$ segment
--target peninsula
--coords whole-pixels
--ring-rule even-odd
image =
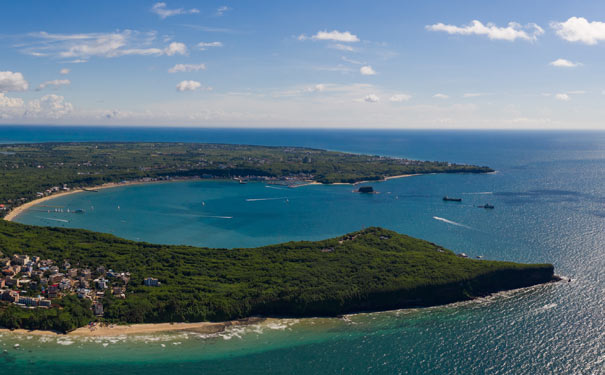
[[[76,189],[106,186],[111,184],[189,179],[235,179],[241,182],[258,181],[294,186],[315,182],[324,184],[382,180],[407,175],[437,173],[486,173],[494,171],[489,167],[356,154],[295,147],[275,147],[215,144],[177,143],[42,143],[36,144],[0,145],[0,217],[5,216],[13,209],[31,201]]]
[[[341,314],[444,304],[556,280],[551,264],[527,264],[469,259],[432,243],[380,228],[370,228],[335,238],[311,242],[292,242],[250,249],[217,249],[152,244],[125,240],[111,235],[82,230],[31,226],[0,220],[0,326],[13,329],[36,329],[68,332],[94,321],[115,324],[234,321],[254,317],[292,317],[337,316]],[[352,183],[431,173],[484,173],[493,171],[488,167],[351,154],[305,148],[173,143],[45,143],[0,146],[0,215],[6,215],[18,207],[38,199],[47,199],[76,190],[94,193],[97,186],[110,187],[116,184],[187,179],[235,179],[242,183],[255,180],[295,187],[307,183]]]
[[[499,291],[525,287],[555,280],[551,264],[521,264],[506,262],[468,259],[432,243],[379,228],[371,228],[332,239],[310,242],[294,242],[249,249],[216,249],[151,244],[120,239],[112,235],[74,229],[35,227],[0,220],[0,249],[5,254],[25,254],[40,260],[50,260],[57,266],[29,279],[37,281],[30,294],[39,293],[42,286],[56,281],[66,287],[53,290],[54,296],[48,307],[20,307],[15,303],[4,302],[0,308],[0,326],[9,328],[48,329],[64,332],[80,327],[97,318],[110,323],[141,323],[227,321],[254,316],[273,317],[296,317],[335,316],[346,313],[438,305],[475,298]]]

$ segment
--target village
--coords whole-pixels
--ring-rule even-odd
[[[126,288],[130,280],[130,272],[117,272],[99,265],[96,269],[73,267],[67,260],[61,264],[49,259],[44,260],[37,256],[32,256],[21,254],[16,254],[11,257],[5,257],[0,252],[0,300],[4,303],[12,303],[25,309],[48,308],[56,307],[55,300],[64,296],[73,294],[80,298],[86,298],[91,300],[93,313],[97,316],[103,316],[103,298],[109,293],[116,298],[125,298]],[[148,278],[143,282],[149,286],[160,286],[158,279]]]

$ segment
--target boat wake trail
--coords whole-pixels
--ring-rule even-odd
[[[231,219],[234,217],[230,216],[222,216],[206,215],[202,215],[198,217],[207,218],[212,218],[227,219]]]
[[[41,219],[55,221],[68,223],[70,221],[63,219],[48,218],[42,217],[37,217]]]
[[[247,202],[260,201],[280,200],[284,200],[288,198],[286,197],[278,197],[276,198],[250,198],[246,199]]]
[[[278,190],[288,190],[288,189],[280,187],[273,186],[267,185],[264,187]]]
[[[472,228],[466,225],[456,222],[446,219],[441,217],[433,216],[433,219],[444,222],[448,224],[449,224],[462,227],[469,229],[473,229]]]

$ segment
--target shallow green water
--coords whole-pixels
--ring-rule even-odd
[[[545,373],[600,374],[605,367],[605,278],[605,133],[447,133],[277,132],[264,134],[246,133],[251,143],[305,145],[351,151],[487,164],[499,171],[492,175],[436,175],[408,178],[373,184],[380,194],[367,196],[351,193],[351,186],[313,186],[281,190],[259,184],[240,185],[227,182],[192,182],[135,186],[73,195],[46,203],[88,211],[83,215],[50,212],[39,206],[19,217],[18,221],[37,224],[82,227],[153,242],[178,243],[224,247],[252,246],[297,239],[316,239],[338,235],[370,225],[379,225],[444,245],[452,249],[492,259],[554,263],[557,273],[573,278],[572,283],[558,283],[495,296],[485,300],[428,309],[356,315],[346,319],[291,320],[234,329],[215,336],[168,334],[95,341],[55,339],[41,343],[40,338],[5,334],[0,339],[0,345],[9,352],[0,356],[0,364],[10,373],[163,373],[173,371],[190,374],[314,374],[318,373],[425,374],[496,374]],[[205,140],[242,142],[238,135],[205,133]],[[442,195],[462,196],[462,204],[441,202]],[[488,202],[497,207],[490,212],[471,206]],[[18,351],[12,347],[17,341],[22,345]]]

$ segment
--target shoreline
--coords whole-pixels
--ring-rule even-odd
[[[40,336],[79,337],[111,337],[127,335],[144,334],[150,334],[170,332],[179,332],[183,331],[206,334],[210,334],[223,332],[227,327],[236,326],[242,326],[259,323],[272,320],[271,319],[250,317],[245,319],[222,322],[171,323],[149,323],[122,325],[101,325],[97,324],[91,327],[87,326],[81,327],[67,333],[63,333],[55,331],[47,330],[8,329],[0,328],[0,333],[17,334]]]
[[[12,221],[27,209],[46,201],[65,196],[85,192],[95,192],[92,190],[100,190],[122,186],[126,186],[150,183],[160,183],[165,181],[151,181],[147,182],[143,181],[132,181],[134,182],[114,183],[108,183],[101,185],[92,187],[80,188],[53,194],[44,197],[38,198],[13,208],[3,219],[6,221]]]
[[[222,322],[203,322],[187,323],[183,322],[169,323],[146,323],[119,325],[115,324],[103,325],[97,324],[92,328],[88,326],[80,327],[67,333],[48,330],[6,329],[0,327],[0,334],[11,334],[41,336],[72,337],[112,337],[128,335],[150,334],[174,332],[188,332],[204,334],[211,334],[223,332],[227,327],[238,326],[244,326],[261,323],[269,323],[277,321],[283,318],[261,317],[250,317]],[[377,313],[386,313],[405,310],[409,311],[418,310],[427,310],[437,308],[460,306],[466,304],[497,299],[498,297],[510,295],[533,289],[548,286],[563,281],[570,281],[570,278],[554,274],[551,281],[528,286],[499,291],[482,296],[477,296],[469,299],[434,305],[370,311],[362,311],[342,314],[337,316],[321,317],[302,317],[293,319],[305,320],[321,318],[338,319],[349,319],[353,316]]]
[[[13,222],[18,216],[28,209],[41,203],[57,198],[73,194],[88,192],[92,193],[99,190],[118,187],[144,184],[163,183],[187,181],[193,179],[175,179],[173,180],[151,181],[146,181],[114,182],[96,186],[75,189],[68,191],[61,192],[35,199],[13,208],[2,220]],[[400,175],[386,177],[382,180],[368,181],[360,181],[352,183],[336,183],[326,184],[315,181],[309,181],[299,185],[292,186],[292,188],[314,185],[354,185],[373,182],[382,182],[395,179],[410,177],[422,175],[423,174],[406,174]],[[203,181],[203,179],[194,179],[197,180]]]

